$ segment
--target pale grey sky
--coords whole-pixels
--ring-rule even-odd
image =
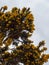
[[[30,7],[30,9],[32,12],[34,16],[35,20],[34,21],[36,30],[34,32],[31,38],[31,40],[33,40],[35,45],[36,45],[40,42],[38,41],[45,40],[46,41],[46,45],[48,49],[46,53],[49,53],[49,0],[0,0],[0,7],[6,5],[8,6],[8,10],[9,10],[13,7],[23,8],[24,7]],[[47,64],[43,64],[45,65],[49,65],[49,62],[45,63]]]

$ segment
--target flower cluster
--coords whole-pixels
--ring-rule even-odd
[[[1,7],[0,10],[0,32],[2,33],[3,39],[6,35],[6,33],[9,29],[10,31],[10,32],[8,36],[10,36],[7,38],[18,39],[20,37],[21,37],[23,29],[24,30],[28,31],[27,37],[31,36],[30,35],[30,33],[31,33],[35,30],[33,22],[34,20],[34,18],[31,12],[30,13],[30,8],[25,8],[25,7],[21,9],[23,10],[21,10],[16,7],[12,8],[12,10],[10,11],[5,12],[6,9],[7,11],[7,6],[3,6],[5,7]]]
[[[3,6],[5,7],[1,7],[0,10],[0,65],[19,65],[19,62],[23,63],[25,65],[42,65],[46,62],[47,62],[49,58],[49,54],[44,54],[43,52],[47,50],[47,49],[48,48],[44,47],[45,42],[43,41],[39,42],[38,46],[35,46],[33,43],[33,41],[29,40],[28,36],[29,37],[30,37],[35,29],[34,26],[34,22],[33,24],[34,18],[30,10],[30,8],[25,8],[25,7],[21,9],[23,10],[21,10],[16,7],[12,8],[12,10],[10,11],[5,12],[6,9],[7,11],[7,6]],[[11,45],[15,45],[15,48],[11,49],[8,47]],[[21,45],[20,46],[18,45],[20,41]],[[8,51],[11,50],[11,52]],[[40,47],[42,47],[43,45],[43,48]]]
[[[33,32],[34,28],[34,26],[33,22],[34,18],[32,14],[31,14],[29,10],[31,9],[27,8],[29,9],[25,8],[24,8],[21,10],[15,7],[13,8],[12,9],[12,10],[7,12],[3,12],[1,9],[0,14],[0,31],[4,32],[10,29],[11,31],[15,31],[20,32],[23,30],[26,30],[30,32]],[[6,10],[8,8],[5,6],[1,8],[4,10]],[[18,33],[18,35],[19,35],[19,34]]]
[[[45,48],[44,51],[41,52],[41,50],[40,47],[38,48],[39,45],[38,46],[34,46],[33,44],[30,44],[28,43],[28,44],[23,44],[23,45],[17,46],[15,50],[13,50],[13,52],[11,54],[9,52],[5,51],[4,54],[2,54],[2,57],[3,57],[5,63],[7,62],[8,63],[13,65],[14,64],[14,65],[17,65],[19,62],[23,63],[24,65],[43,65],[44,63],[47,62],[49,58],[49,54],[45,54],[43,53],[45,51]],[[43,44],[41,43],[41,46],[43,46],[44,43]],[[42,48],[43,49],[44,47]],[[12,61],[10,62],[10,61]],[[43,41],[42,41],[43,42]],[[40,44],[40,43],[39,44]],[[16,63],[15,63],[16,62]]]

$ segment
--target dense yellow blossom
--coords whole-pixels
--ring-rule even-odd
[[[49,54],[44,54],[43,52],[47,50],[47,49],[48,48],[44,47],[45,41],[43,41],[39,42],[38,46],[35,46],[33,43],[33,41],[29,40],[29,37],[32,36],[33,31],[35,30],[35,26],[33,20],[34,22],[34,17],[30,10],[30,8],[25,8],[25,7],[20,10],[20,9],[16,7],[12,8],[12,10],[10,11],[5,12],[6,9],[7,11],[7,6],[4,6],[0,8],[0,65],[18,65],[19,63],[20,62],[24,64],[25,65],[42,65],[46,62],[47,62],[49,58]],[[9,47],[11,44],[16,46],[14,46],[15,48],[10,49]],[[20,46],[18,45],[20,41],[21,45]],[[21,39],[22,40],[19,39],[20,37]],[[40,48],[41,47],[43,48]]]

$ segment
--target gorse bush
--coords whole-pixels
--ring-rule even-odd
[[[40,43],[36,46],[33,44],[33,41],[29,40],[29,37],[31,37],[34,30],[35,30],[35,26],[33,22],[34,20],[34,18],[30,10],[30,8],[25,8],[25,7],[21,9],[23,10],[20,10],[20,9],[16,7],[12,8],[12,10],[10,11],[4,11],[7,10],[7,6],[4,6],[0,8],[0,65],[19,65],[19,63],[23,63],[25,65],[42,65],[46,62],[47,62],[49,58],[49,54],[44,54],[43,52],[47,50],[47,49],[48,48],[44,47],[45,41],[38,42]],[[15,46],[14,48],[10,49],[9,47],[10,45]],[[7,51],[10,50],[11,50],[11,52]],[[22,43],[21,44],[21,45],[18,44]]]

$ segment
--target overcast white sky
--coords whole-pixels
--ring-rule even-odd
[[[8,6],[8,10],[9,10],[13,7],[15,6],[19,8],[28,7],[30,7],[30,11],[31,10],[33,14],[35,19],[34,18],[34,22],[36,30],[34,32],[32,38],[31,36],[31,40],[33,40],[35,42],[33,43],[37,45],[39,42],[39,41],[44,40],[46,41],[46,45],[48,48],[47,52],[45,53],[49,53],[49,0],[0,0],[0,7],[6,5]],[[49,61],[48,63],[44,64],[45,65],[49,65]]]

